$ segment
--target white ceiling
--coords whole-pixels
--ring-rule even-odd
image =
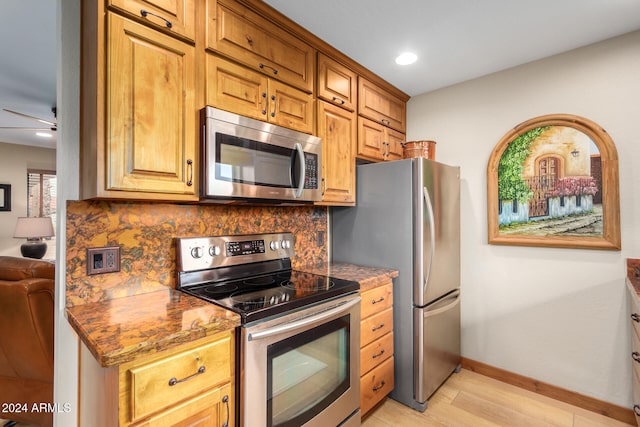
[[[268,4],[376,74],[412,96],[478,77],[629,32],[640,29],[640,0],[405,0],[385,1],[359,0],[263,0]],[[394,63],[395,56],[407,50],[418,54],[418,61],[410,66],[401,67]]]
[[[269,4],[316,35],[408,94],[413,96],[640,29],[640,0],[401,0],[386,2],[367,0],[264,0]],[[4,112],[5,108],[50,120],[54,119],[51,109],[56,103],[56,10],[57,0],[2,0],[0,18],[0,126],[40,126],[37,122]],[[34,136],[34,131],[0,131],[0,142],[53,146],[56,139],[46,140]],[[412,66],[400,67],[394,63],[395,56],[406,50],[414,51],[420,59]]]

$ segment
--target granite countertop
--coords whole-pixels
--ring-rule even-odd
[[[99,302],[70,307],[66,311],[68,321],[84,343],[102,367],[112,367],[192,341],[232,329],[240,325],[240,316],[232,312],[200,299],[169,288],[162,290]]]
[[[113,367],[133,360],[137,358],[169,349],[181,344],[233,329],[240,325],[240,315],[200,299],[169,288],[161,290],[100,302],[84,304],[67,308],[67,320],[102,367]],[[375,287],[397,276],[398,272],[394,270],[340,263],[328,263],[298,268],[300,271],[357,281],[362,291]]]

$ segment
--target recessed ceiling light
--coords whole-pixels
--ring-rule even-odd
[[[40,132],[36,132],[36,135],[40,137],[49,138],[50,138],[53,136],[49,133]]]
[[[399,65],[408,65],[414,63],[417,59],[417,55],[413,53],[409,52],[405,52],[401,54],[395,59],[395,62]]]

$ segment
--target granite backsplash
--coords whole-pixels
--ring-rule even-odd
[[[66,278],[67,282],[66,307],[154,291],[167,286],[174,288],[176,283],[176,270],[174,237],[183,237],[227,235],[291,231],[295,237],[295,257],[291,259],[293,268],[316,263],[322,264],[328,262],[327,221],[328,213],[326,207],[305,206],[299,207],[270,207],[207,205],[185,205],[164,203],[114,202],[102,201],[68,202],[66,219],[67,239]],[[86,249],[105,246],[120,246],[122,269],[118,272],[87,276]]]

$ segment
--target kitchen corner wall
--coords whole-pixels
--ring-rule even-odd
[[[407,140],[433,139],[437,141],[437,161],[461,166],[462,190],[461,266],[462,352],[464,357],[629,408],[632,406],[629,310],[625,292],[626,258],[640,257],[640,175],[637,164],[640,157],[637,122],[640,115],[640,31],[412,98],[408,103]],[[617,148],[619,159],[622,251],[612,251],[488,245],[487,240],[486,169],[492,149],[508,131],[520,123],[539,115],[565,113],[583,116],[596,122],[610,134]]]
[[[293,267],[327,261],[327,208],[313,207],[262,207],[207,205],[185,205],[161,203],[131,203],[96,201],[81,201],[67,203],[66,227],[67,231],[66,292],[66,307],[91,302],[100,301],[153,291],[159,288],[176,287],[175,237],[187,237],[291,231],[295,237],[295,257],[291,259]],[[121,272],[87,276],[86,249],[104,246],[121,246]]]

